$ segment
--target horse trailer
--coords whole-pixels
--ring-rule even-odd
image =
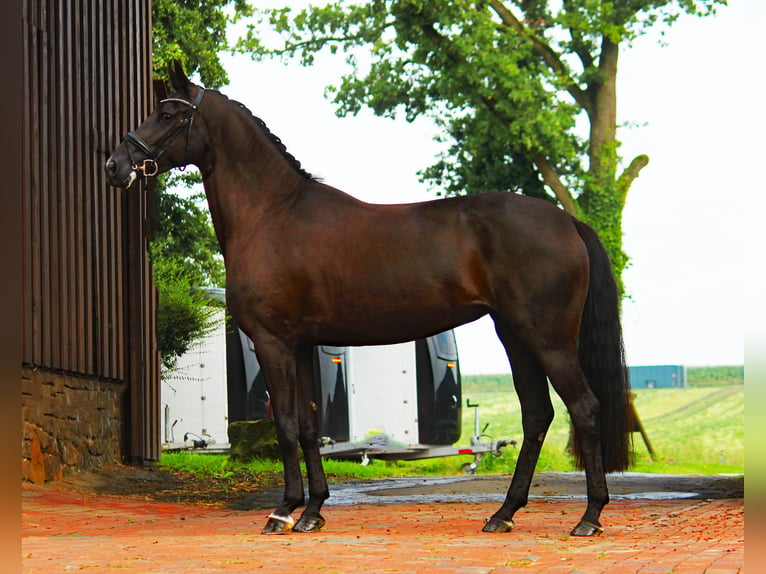
[[[466,448],[452,446],[460,439],[462,422],[462,395],[458,355],[454,332],[450,330],[417,341],[391,345],[356,347],[316,346],[314,352],[314,365],[321,451],[323,456],[335,458],[356,458],[366,463],[370,458],[411,459],[474,454],[474,462],[464,465],[466,471],[473,471],[484,453],[498,453],[505,445],[516,444],[511,440],[483,440],[478,417],[478,404],[467,404],[475,410],[475,432]],[[230,319],[227,334],[228,396],[229,418],[230,422],[262,419],[270,416],[268,404],[269,398],[264,379],[250,340]]]
[[[228,405],[226,391],[227,368],[226,359],[226,339],[225,314],[222,308],[214,317],[216,326],[199,342],[193,346],[182,356],[178,358],[175,369],[161,378],[161,426],[163,430],[162,445],[165,450],[187,446],[221,447],[228,444]]]
[[[470,446],[455,447],[461,436],[463,404],[458,353],[454,332],[450,330],[416,341],[392,345],[357,347],[316,346],[314,352],[314,365],[321,454],[326,457],[359,459],[366,463],[370,458],[407,459],[474,454],[474,463],[465,466],[472,471],[484,453],[497,453],[513,440],[485,441],[480,428],[478,405],[467,403],[474,410],[475,433],[470,438]],[[230,422],[266,419],[271,416],[268,391],[252,343],[229,316],[224,319],[221,311],[219,326],[178,361],[178,368],[173,375],[162,380],[164,443],[166,449],[191,448],[226,451],[228,444],[227,426]],[[209,290],[209,297],[224,300],[224,290]]]

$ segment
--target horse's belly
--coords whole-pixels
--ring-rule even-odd
[[[373,305],[364,308],[351,304],[346,308],[339,308],[335,314],[314,323],[313,336],[315,344],[352,345],[370,345],[399,343],[429,336],[472,321],[486,314],[488,309],[480,304],[468,305],[456,307],[446,302],[431,305],[423,304],[419,305],[400,302],[400,305]]]

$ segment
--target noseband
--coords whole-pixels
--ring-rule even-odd
[[[160,104],[168,102],[175,102],[187,105],[188,109],[181,120],[173,126],[157,144],[157,150],[153,149],[143,138],[133,131],[127,133],[124,139],[133,170],[140,173],[145,177],[151,177],[156,176],[159,170],[157,162],[180,133],[188,126],[186,142],[186,153],[190,146],[190,138],[195,114],[204,95],[204,89],[199,87],[195,99],[191,102],[178,98],[168,98],[161,100]],[[131,145],[137,148],[147,156],[140,165],[134,160],[131,150]]]

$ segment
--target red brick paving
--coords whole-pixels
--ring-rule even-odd
[[[614,500],[601,515],[606,532],[599,538],[581,539],[567,535],[584,510],[584,501],[534,500],[517,514],[515,530],[509,534],[487,534],[480,532],[484,520],[496,509],[497,503],[363,504],[355,507],[325,506],[326,527],[319,534],[259,535],[268,512],[218,510],[178,504],[144,502],[122,498],[85,496],[24,484],[22,512],[23,572],[44,574],[84,570],[101,573],[149,572],[154,573],[196,572],[319,571],[323,573],[390,572],[449,572],[471,574],[519,572],[571,573],[648,573],[731,574],[744,571],[744,500]]]

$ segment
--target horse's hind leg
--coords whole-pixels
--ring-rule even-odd
[[[315,532],[320,530],[326,522],[319,512],[324,502],[329,496],[329,491],[322,464],[318,437],[319,433],[313,363],[313,346],[308,346],[299,350],[298,357],[298,408],[300,425],[299,439],[304,455],[308,478],[309,499],[305,509],[293,530],[300,532]]]
[[[495,318],[496,330],[505,348],[512,367],[514,385],[521,404],[523,433],[523,440],[510,486],[503,504],[484,526],[483,532],[508,532],[513,526],[513,516],[518,509],[526,505],[533,475],[546,434],[555,414],[550,399],[546,375],[537,359],[527,348],[501,321]]]
[[[593,536],[601,533],[603,529],[599,521],[601,512],[609,500],[600,436],[600,404],[590,387],[583,373],[576,355],[576,350],[572,349],[546,352],[541,354],[541,360],[545,367],[552,385],[567,407],[583,454],[583,462],[586,476],[588,505],[582,518],[571,534],[577,536]]]

